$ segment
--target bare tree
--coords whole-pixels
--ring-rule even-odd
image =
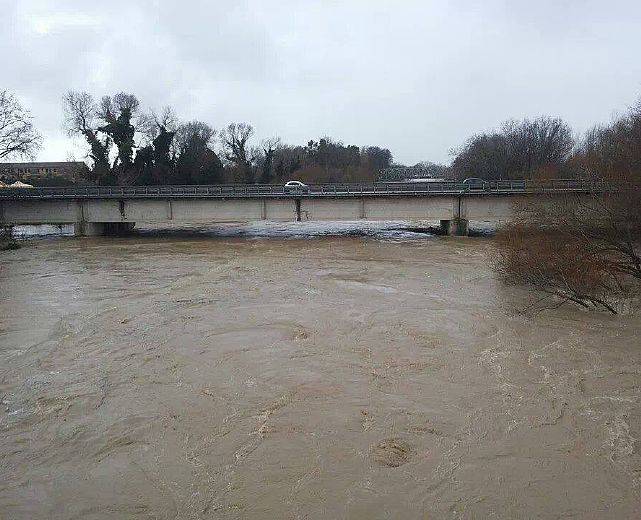
[[[261,147],[265,154],[271,153],[281,146],[281,139],[278,137],[271,137],[273,138],[268,138],[261,141]]]
[[[68,91],[63,97],[63,107],[65,118],[65,123],[66,129],[69,135],[82,134],[88,130],[93,129],[96,116],[96,108],[92,96],[86,92]]]
[[[512,122],[505,123],[501,132],[506,136],[510,161],[510,170],[519,176],[529,178],[541,173],[541,169],[558,168],[568,157],[574,145],[574,141],[570,127],[560,118],[540,117],[534,120],[526,119],[518,123]]]
[[[176,147],[177,151],[176,168],[176,174],[180,182],[191,184],[214,184],[222,182],[224,174],[223,165],[218,156],[212,149],[216,133],[214,129],[206,123],[199,121],[193,121],[180,125],[176,133]]]
[[[259,182],[265,184],[271,183],[274,179],[274,155],[276,151],[281,145],[281,140],[277,137],[272,137],[261,141],[261,149],[255,156],[259,158],[258,162],[259,164],[260,175]]]
[[[225,159],[233,164],[237,169],[239,174],[247,184],[254,182],[254,173],[249,155],[248,142],[254,132],[253,126],[245,123],[230,123],[220,134],[220,139],[222,144]]]
[[[281,145],[274,150],[273,173],[275,179],[284,180],[288,180],[304,165],[306,153],[306,149],[301,146]]]
[[[136,128],[139,102],[132,94],[118,93],[112,97],[106,96],[97,104],[89,93],[69,91],[63,98],[66,125],[69,135],[82,135],[90,146],[89,157],[93,160],[92,179],[101,184],[128,183],[132,181],[132,171],[134,152],[136,147],[134,139]],[[117,151],[113,165],[109,159],[114,144]]]
[[[216,132],[209,124],[199,121],[190,121],[179,126],[176,133],[176,143],[178,151],[181,152],[191,146],[206,147],[211,147],[214,143]]]
[[[65,125],[69,136],[79,135],[85,138],[90,147],[88,156],[93,162],[90,178],[100,184],[112,184],[109,154],[112,142],[109,136],[101,136],[97,125],[98,109],[91,95],[85,92],[68,91],[63,97],[63,106],[65,117]]]
[[[171,108],[166,107],[159,115],[152,111],[138,115],[136,130],[142,134],[142,144],[137,149],[133,164],[133,171],[132,180],[137,184],[167,184],[175,181],[175,163],[176,155],[175,136],[178,126],[178,121]]]
[[[499,131],[479,134],[472,137],[459,149],[453,152],[455,156],[452,165],[454,171],[459,178],[478,177],[489,179],[512,178],[531,178],[556,174],[567,160],[574,145],[571,129],[565,122],[558,118],[540,117],[534,120],[510,121],[504,123]]]
[[[143,143],[147,145],[151,144],[158,136],[161,132],[176,132],[179,125],[179,120],[171,107],[166,106],[159,115],[153,110],[147,113],[139,114],[137,129],[143,136]]]
[[[122,92],[116,94],[112,97],[108,96],[103,96],[98,109],[98,114],[102,120],[108,123],[113,123],[124,113],[133,116],[138,110],[139,106],[139,102],[135,95]]]
[[[14,156],[21,157],[32,157],[36,151],[40,148],[42,140],[41,136],[34,128],[32,122],[32,117],[29,111],[23,107],[13,95],[5,90],[0,91],[0,159],[10,158]]]

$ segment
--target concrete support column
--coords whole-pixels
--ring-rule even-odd
[[[74,228],[74,236],[99,236],[105,234],[105,224],[101,223],[94,223],[81,221],[73,224]]]
[[[104,235],[124,235],[129,233],[133,230],[135,226],[135,222],[110,222],[104,224]]]
[[[301,199],[295,199],[295,205],[296,221],[299,222],[302,220],[301,215]]]
[[[13,232],[13,226],[11,225],[0,224],[0,239],[4,238],[8,239],[12,238]]]
[[[442,233],[449,236],[468,236],[469,230],[469,221],[465,219],[456,218],[449,220],[441,220],[440,225]]]
[[[96,222],[80,222],[74,224],[74,235],[77,236],[123,235],[129,233],[134,229],[135,223],[127,222],[108,222],[104,223]]]

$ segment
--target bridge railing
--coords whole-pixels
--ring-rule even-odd
[[[602,191],[608,188],[604,182],[569,179],[554,179],[544,181],[512,180],[498,180],[466,183],[455,181],[421,182],[359,183],[314,184],[302,187],[286,187],[282,185],[245,184],[209,185],[131,186],[79,186],[24,188],[0,188],[0,199],[100,198],[165,198],[169,197],[186,198],[192,197],[203,198],[300,197],[317,197],[338,196],[347,197],[361,195],[417,195],[440,194],[473,194],[580,191]]]

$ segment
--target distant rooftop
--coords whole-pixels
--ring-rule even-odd
[[[79,161],[40,161],[36,162],[0,162],[0,170],[6,169],[23,168],[21,169],[30,168],[53,167],[73,167],[84,166],[86,163]]]
[[[75,182],[81,178],[86,170],[86,166],[84,162],[78,161],[42,161],[40,162],[14,162],[0,163],[0,179],[7,180],[32,180],[57,178]]]

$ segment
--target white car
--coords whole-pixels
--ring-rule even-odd
[[[463,185],[465,185],[466,189],[471,190],[486,190],[490,187],[488,182],[483,179],[479,178],[467,178],[463,181]]]
[[[285,192],[309,192],[309,186],[299,181],[295,180],[292,180],[285,183],[284,188]]]

